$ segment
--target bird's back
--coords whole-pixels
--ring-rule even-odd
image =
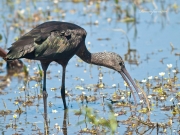
[[[9,49],[9,51],[7,55],[7,59],[15,59],[22,58],[37,59],[41,60],[42,59],[52,59],[52,60],[56,59],[60,59],[66,57],[72,57],[72,55],[74,55],[78,48],[78,45],[84,40],[85,40],[86,35],[86,31],[84,29],[77,25],[70,23],[64,22],[52,21],[50,22],[46,22],[40,25],[39,25],[23,36],[21,37],[15,42],[12,45]]]

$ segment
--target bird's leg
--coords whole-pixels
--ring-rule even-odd
[[[43,98],[44,108],[44,112],[45,120],[47,120],[47,100],[48,94],[46,90],[46,70],[44,71],[43,69],[44,74],[43,83]]]
[[[48,67],[50,62],[42,62],[41,60],[41,64],[43,71],[44,74],[43,79],[43,97],[44,111],[44,118],[46,122],[47,120],[47,99],[48,95],[46,89],[46,71]],[[46,125],[47,127],[47,124]]]
[[[64,109],[67,109],[65,97],[65,75],[66,69],[66,65],[62,65],[63,69],[62,80],[61,93],[62,98],[64,107]]]

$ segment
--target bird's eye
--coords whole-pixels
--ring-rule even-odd
[[[121,67],[125,67],[124,63],[122,62],[119,63],[119,64]]]

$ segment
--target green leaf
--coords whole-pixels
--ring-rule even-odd
[[[41,69],[38,63],[39,73],[39,74],[42,79],[43,74]]]
[[[118,4],[118,0],[114,0],[116,4]]]
[[[27,67],[28,66],[24,65],[23,70],[25,74],[26,77],[27,75],[28,77],[29,73],[27,69]]]
[[[125,23],[131,22],[135,22],[135,19],[133,18],[128,17],[123,19],[122,18],[121,22],[127,22]]]
[[[110,120],[110,124],[111,132],[114,134],[117,128],[117,123],[116,118],[112,113],[109,118]]]

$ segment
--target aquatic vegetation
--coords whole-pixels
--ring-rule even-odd
[[[149,131],[152,132],[156,127],[158,131],[162,130],[162,132],[167,132],[167,129],[171,128],[171,126],[173,126],[172,120],[174,115],[174,117],[180,113],[179,104],[179,99],[180,95],[178,91],[176,91],[176,100],[175,102],[174,97],[172,94],[172,89],[176,89],[178,85],[172,81],[168,81],[172,79],[170,75],[166,78],[162,78],[162,84],[156,83],[157,79],[157,76],[154,80],[152,76],[151,76],[147,78],[147,80],[151,80],[151,85],[145,85],[144,89],[143,90],[137,80],[135,80],[139,88],[143,94],[145,94],[147,99],[142,100],[142,102],[140,99],[140,103],[142,103],[146,102],[146,106],[143,105],[142,107],[138,106],[138,111],[134,115],[130,115],[127,119],[122,121],[118,120],[118,117],[123,116],[123,115],[127,115],[127,109],[124,109],[115,113],[114,112],[116,109],[121,107],[125,108],[130,108],[130,111],[135,112],[133,111],[136,107],[128,100],[129,96],[125,96],[128,91],[124,91],[120,90],[112,94],[112,99],[109,99],[111,104],[108,104],[110,110],[107,115],[112,115],[112,111],[114,115],[114,117],[117,117],[116,119],[110,117],[107,119],[101,118],[96,114],[92,108],[86,107],[82,109],[78,113],[76,110],[76,114],[80,115],[80,116],[84,115],[87,120],[86,119],[82,121],[78,122],[78,125],[83,124],[81,123],[87,122],[91,125],[92,125],[92,129],[91,126],[89,126],[79,131],[81,133],[87,133],[96,134],[99,132],[105,132],[109,131],[114,134],[116,130],[115,131],[117,125],[114,127],[110,127],[110,119],[115,120],[114,123],[118,122],[118,124],[131,125],[133,126],[130,128],[138,128],[142,126],[140,125],[148,127],[148,130],[142,131],[141,132],[141,133],[145,133]],[[170,112],[173,116],[167,121],[163,123],[159,122],[156,122],[152,120],[152,115],[150,114],[154,113],[155,108],[159,106],[157,102],[168,103],[169,101],[174,104],[170,106],[165,105],[165,104],[161,107],[161,111],[166,111]],[[146,89],[152,89],[152,91],[148,94],[150,95],[146,95]],[[160,72],[160,76],[165,76],[165,72],[161,73]],[[143,118],[141,119],[137,118],[139,114]],[[150,83],[147,81],[140,81],[144,83]],[[144,116],[142,115],[147,115],[147,119],[146,120]],[[173,97],[168,101],[169,96]],[[108,121],[107,125],[105,123]],[[168,70],[168,72],[172,72],[170,71]],[[172,65],[169,66],[172,67]],[[98,128],[96,127],[99,126]],[[139,128],[137,131],[138,132]]]
[[[92,125],[92,129],[88,128],[85,128],[79,131],[79,133],[89,133],[93,134],[104,133],[111,132],[111,134],[114,134],[116,130],[117,126],[116,116],[119,114],[114,114],[112,111],[111,114],[110,113],[109,118],[104,118],[99,116],[90,108],[85,107],[80,110],[82,111],[81,114],[84,115],[85,115],[85,120],[78,122],[77,125],[79,125],[87,121],[88,122]],[[110,106],[111,106],[112,105],[107,105]],[[108,107],[110,108],[112,107]]]

